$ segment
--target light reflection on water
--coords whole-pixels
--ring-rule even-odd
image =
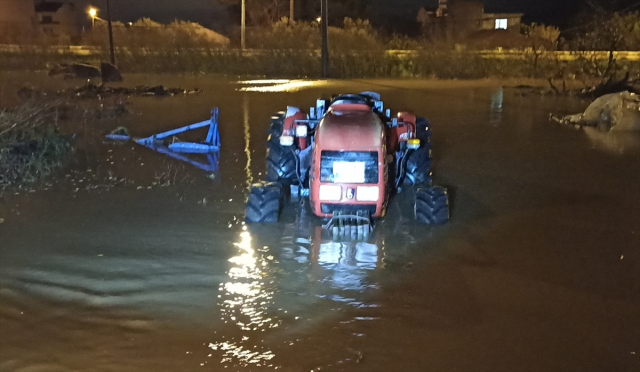
[[[490,115],[490,121],[491,125],[495,127],[500,125],[502,121],[503,106],[504,100],[504,88],[499,88],[493,93],[491,98]]]
[[[275,352],[262,342],[280,328],[296,327],[302,317],[310,319],[314,324],[330,314],[323,309],[322,302],[359,307],[373,307],[373,304],[365,304],[364,293],[377,288],[377,284],[369,283],[368,272],[382,267],[382,247],[375,243],[350,241],[340,242],[324,240],[321,227],[314,227],[314,238],[305,238],[298,226],[293,228],[294,235],[282,236],[283,245],[275,250],[265,246],[257,248],[259,237],[254,238],[245,226],[240,234],[239,241],[235,243],[236,255],[229,259],[228,280],[221,284],[218,305],[223,323],[233,325],[238,332],[233,332],[234,336],[225,339],[209,342],[207,348],[219,354],[220,362],[229,366],[255,366],[278,368],[272,361],[275,356]],[[290,302],[293,293],[299,298],[300,291],[305,292],[306,306]],[[308,296],[316,297],[316,301],[309,302]]]
[[[249,99],[246,94],[243,94],[243,117],[244,139],[245,144],[244,151],[247,158],[247,162],[245,168],[246,175],[247,181],[247,188],[249,188],[253,182],[253,177],[251,169],[251,154],[250,131],[250,126],[249,122],[250,118],[249,113]]]
[[[248,85],[248,86],[240,88],[239,91],[244,92],[293,92],[305,89],[316,88],[329,85],[327,81],[290,80],[289,80],[256,80],[252,81],[241,81],[237,83]]]
[[[240,235],[240,242],[233,244],[237,249],[237,255],[228,259],[232,266],[228,271],[228,281],[221,284],[218,304],[221,314],[221,320],[225,323],[233,323],[243,332],[239,340],[215,342],[209,343],[209,348],[222,351],[221,363],[234,362],[239,362],[243,364],[252,364],[271,367],[268,363],[275,355],[268,348],[256,347],[254,338],[258,336],[256,332],[261,332],[278,326],[282,322],[275,317],[268,315],[268,308],[273,302],[274,288],[267,281],[273,279],[266,275],[269,263],[261,252],[256,252],[253,246],[251,234],[245,229]]]

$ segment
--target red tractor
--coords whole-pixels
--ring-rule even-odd
[[[307,115],[294,106],[272,117],[269,131],[266,180],[251,187],[246,206],[246,223],[276,223],[288,193],[294,198],[308,196],[311,209],[315,215],[329,221],[324,227],[333,228],[334,233],[348,232],[366,235],[373,227],[373,219],[384,217],[390,197],[404,187],[415,188],[415,218],[419,223],[444,224],[449,220],[448,194],[445,188],[432,186],[430,124],[426,119],[402,111],[392,118],[390,109],[386,111],[378,93],[365,92],[358,94],[339,95],[331,100],[319,100]]]

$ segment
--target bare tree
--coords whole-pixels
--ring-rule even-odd
[[[599,86],[591,89],[599,94],[624,90],[633,90],[633,86],[637,80],[632,80],[630,74],[616,58],[616,52],[623,51],[632,51],[640,49],[640,16],[637,12],[623,11],[633,8],[629,7],[617,12],[612,10],[611,6],[605,6],[593,0],[589,2],[588,10],[579,17],[579,25],[572,30],[570,45],[574,51],[582,52],[579,60],[582,61],[582,68],[584,76],[597,76],[600,80]],[[600,55],[591,52],[607,52],[608,58],[602,59]]]
[[[534,71],[537,75],[538,69],[538,64],[541,56],[543,56],[546,51],[551,51],[556,49],[559,36],[560,36],[560,30],[556,27],[533,23],[530,25],[523,25],[522,30],[527,39],[529,46],[532,50],[533,56],[533,65]]]

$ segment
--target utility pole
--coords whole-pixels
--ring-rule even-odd
[[[328,39],[328,4],[327,0],[321,0],[321,4],[322,42],[322,72],[321,76],[324,78],[329,78],[329,62]]]
[[[290,12],[289,21],[292,22],[294,21],[295,13],[294,0],[290,0]]]
[[[245,51],[246,43],[245,37],[246,27],[246,14],[245,16],[246,11],[246,7],[245,0],[242,0],[241,5],[241,49]]]
[[[110,10],[110,0],[106,0],[107,12],[108,32],[109,36],[110,50],[110,60],[113,65],[115,65],[115,61],[114,44],[113,39],[112,22]]]

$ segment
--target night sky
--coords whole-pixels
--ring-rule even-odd
[[[219,29],[235,22],[215,0],[111,0],[114,18],[124,21],[133,21],[142,17],[148,17],[161,22],[166,22],[174,19],[191,20],[213,28]],[[570,25],[573,16],[585,8],[586,0],[483,0],[486,13],[515,12],[525,14],[524,22],[533,22],[553,24],[563,27]],[[437,5],[437,0],[371,0],[374,9],[380,9],[380,14],[389,14],[395,20],[403,18],[413,22],[420,7],[425,6],[433,6]],[[640,1],[634,0],[599,0],[604,4],[610,5],[614,4],[619,9],[623,9],[636,4],[635,10],[640,10]],[[103,9],[104,0],[94,0],[90,2]]]

